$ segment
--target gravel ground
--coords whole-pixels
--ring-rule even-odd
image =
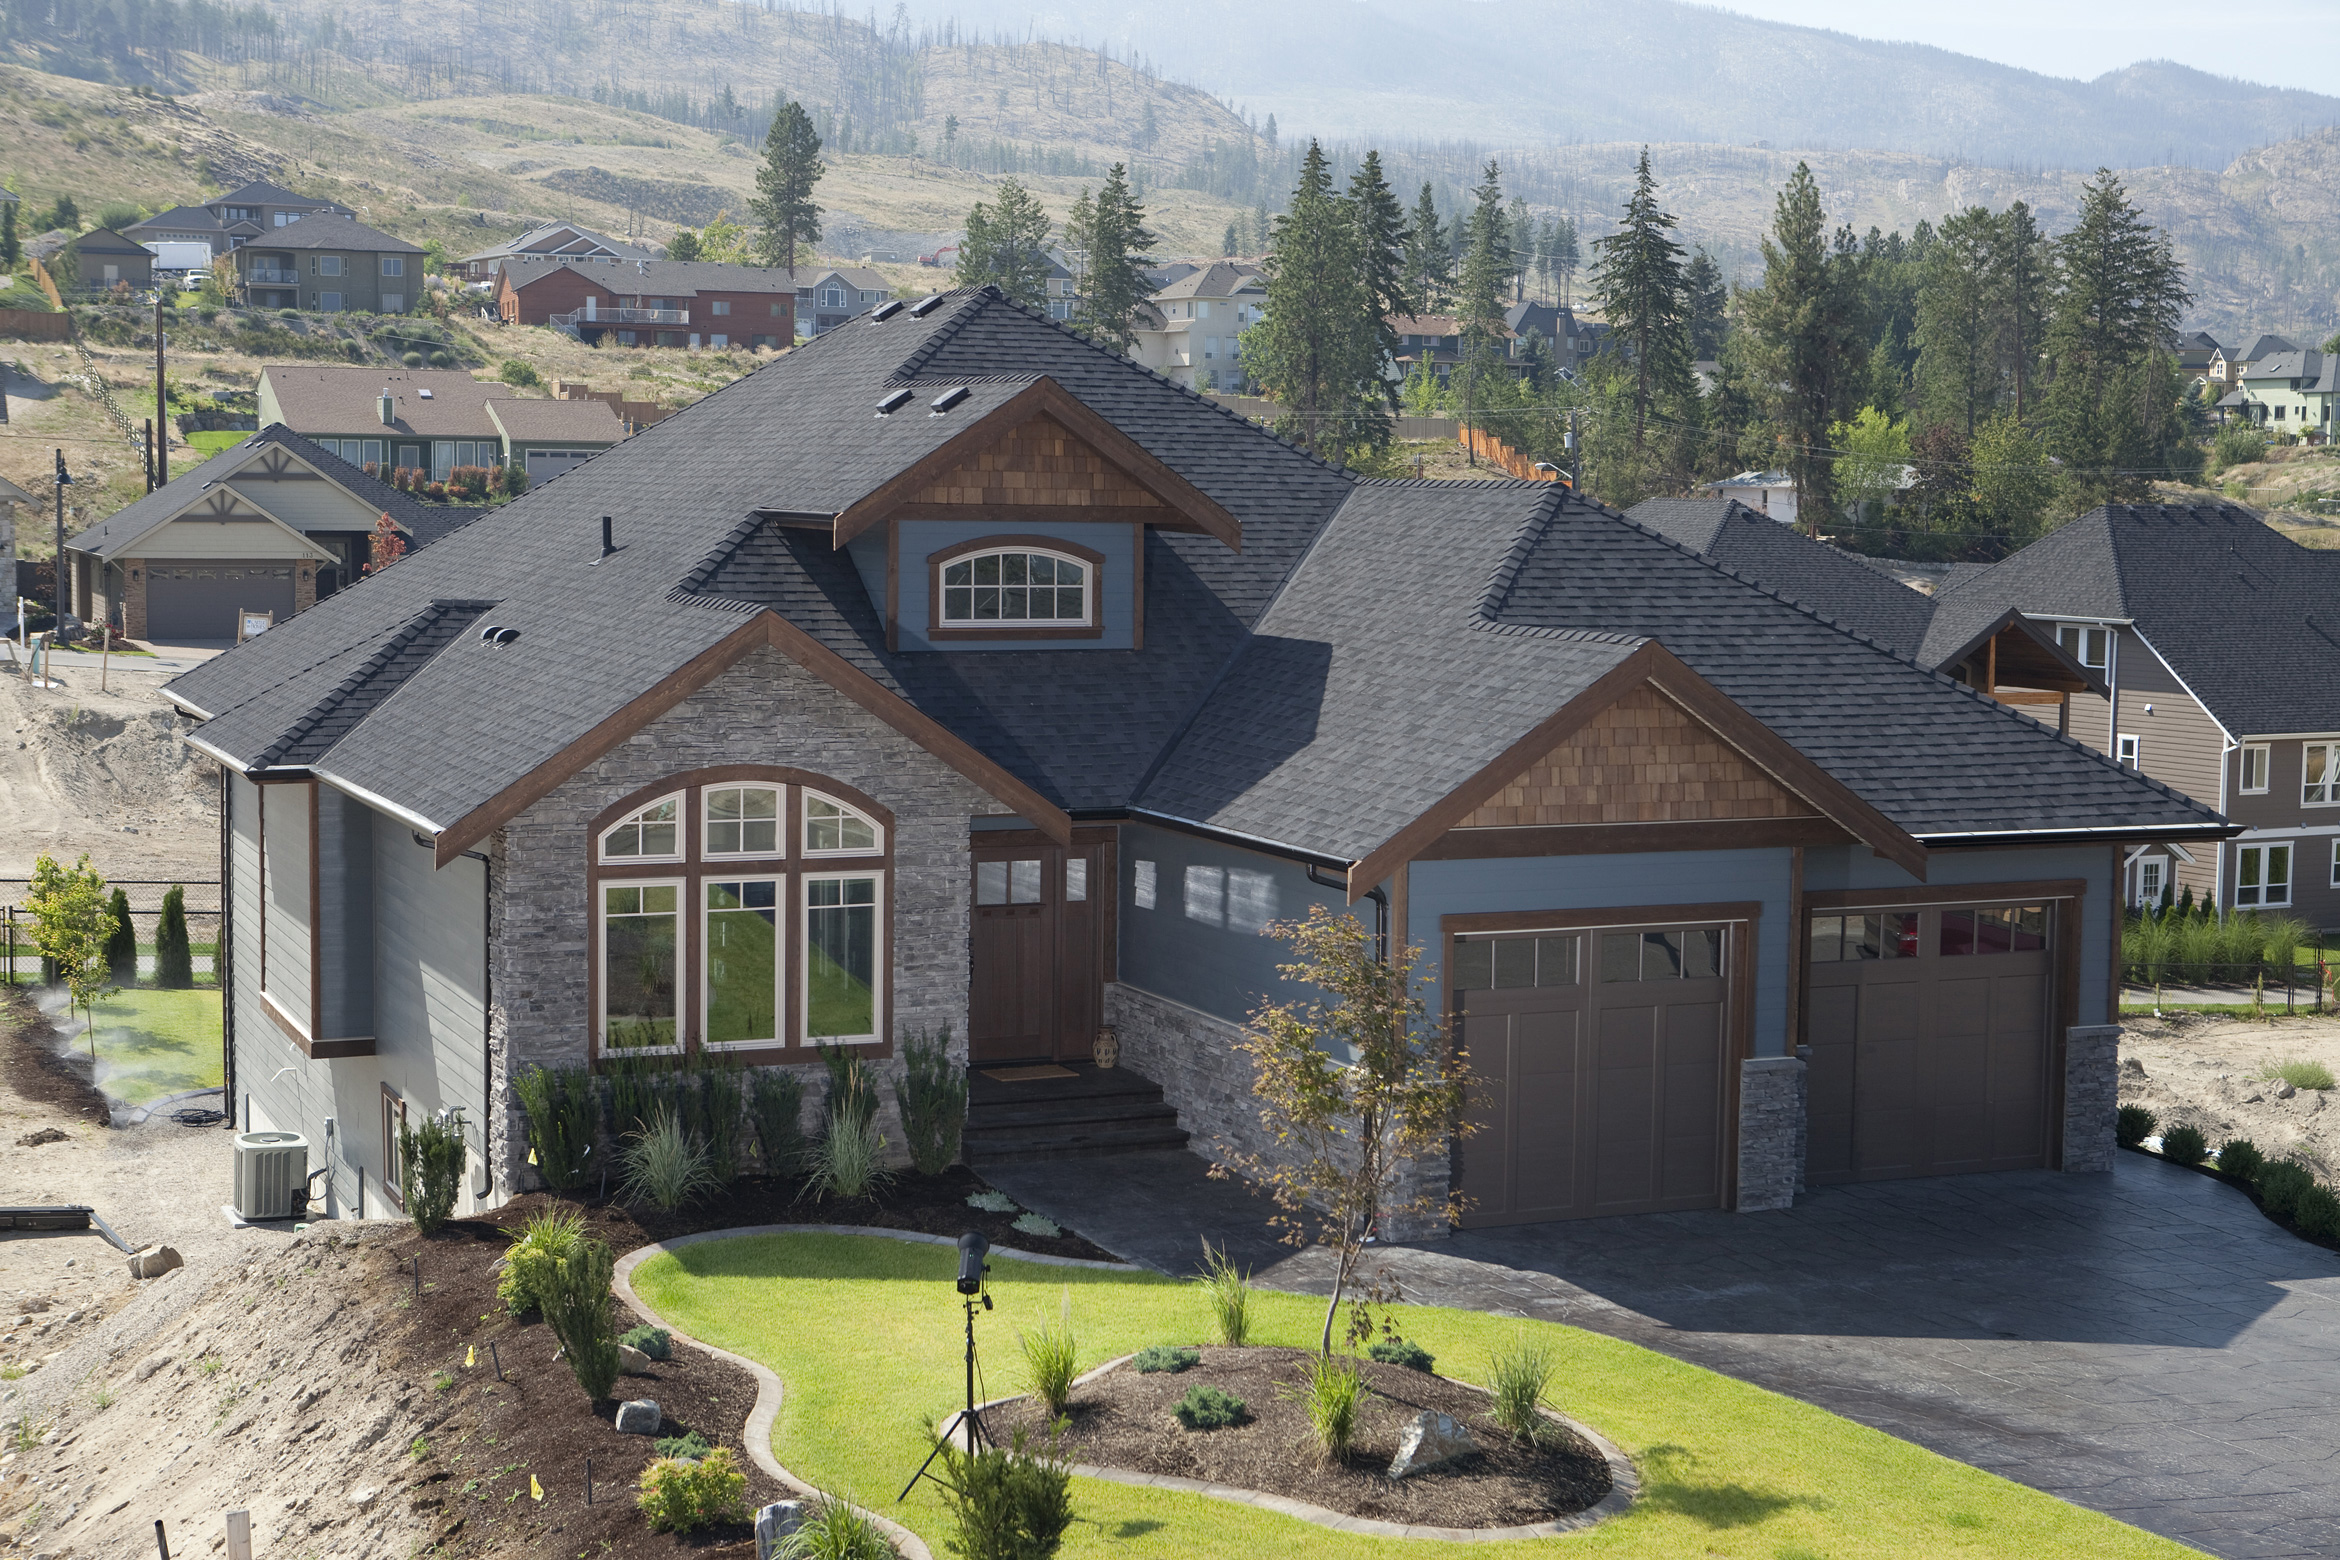
[[[2276,1063],[2293,1060],[2317,1061],[2340,1076],[2340,1019],[2325,1017],[2253,1019],[2177,1016],[2169,1019],[2126,1019],[2121,1048],[2120,1102],[2153,1109],[2162,1129],[2181,1124],[2199,1127],[2214,1147],[2228,1137],[2245,1136],[2270,1157],[2296,1157],[2329,1181],[2340,1174],[2340,1091],[2301,1089],[2284,1096],[2283,1085],[2258,1076]]]

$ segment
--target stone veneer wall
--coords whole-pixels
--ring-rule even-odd
[[[1003,814],[1006,808],[941,761],[775,650],[759,648],[499,829],[486,849],[494,879],[490,933],[493,982],[490,1154],[497,1187],[509,1193],[533,1182],[526,1167],[524,1122],[512,1090],[513,1077],[533,1065],[575,1066],[587,1060],[590,1008],[586,954],[592,919],[585,878],[591,821],[603,808],[671,774],[724,764],[770,764],[831,777],[868,795],[894,813],[894,873],[886,895],[891,908],[892,1032],[950,1025],[953,1058],[965,1062],[969,965],[969,816]],[[899,1158],[902,1139],[892,1095],[901,1067],[889,1054],[875,1066],[884,1081],[880,1121]],[[818,1107],[822,1069],[807,1053],[808,1110]]]
[[[1273,1134],[1261,1123],[1252,1088],[1254,1074],[1250,1057],[1238,1048],[1244,1033],[1242,1027],[1123,982],[1104,987],[1104,1020],[1116,1028],[1122,1064],[1158,1083],[1190,1139],[1189,1148],[1214,1163],[1234,1165],[1246,1154],[1270,1160],[1279,1150]],[[1419,1192],[1443,1198],[1451,1182],[1450,1161],[1414,1161],[1402,1190],[1409,1199]],[[1449,1230],[1442,1220],[1384,1220],[1386,1238],[1417,1241],[1443,1239]]]
[[[1749,1212],[1789,1208],[1803,1184],[1805,1149],[1807,1068],[1802,1057],[1750,1057],[1741,1063],[1736,1211]]]
[[[2123,1029],[2118,1025],[2071,1026],[2066,1032],[2062,1169],[2067,1172],[2109,1172],[2114,1166],[2118,1081],[2118,1041]]]

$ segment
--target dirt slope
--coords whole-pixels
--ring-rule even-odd
[[[47,853],[68,861],[85,850],[108,878],[213,879],[218,876],[217,768],[179,739],[189,724],[159,697],[162,673],[135,670],[136,662],[114,659],[102,694],[97,657],[60,657],[61,690],[39,690],[0,669],[0,802],[10,821],[0,832],[0,878],[26,878],[37,855]],[[0,898],[14,899],[20,890],[0,883]]]
[[[2292,1156],[2311,1166],[2322,1180],[2340,1179],[2340,1091],[2296,1090],[2289,1098],[2279,1094],[2280,1086],[2256,1077],[2274,1063],[2296,1059],[2322,1062],[2340,1075],[2340,1019],[2309,1017],[2265,1020],[2184,1017],[2169,1020],[2125,1019],[2121,1050],[2120,1102],[2152,1108],[2164,1128],[2187,1124],[2201,1129],[2213,1147],[2232,1136],[2246,1136],[2269,1158]]]

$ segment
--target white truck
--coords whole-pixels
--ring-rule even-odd
[[[154,255],[154,271],[196,274],[208,271],[213,263],[213,252],[208,244],[192,241],[159,241],[147,241],[143,246]]]

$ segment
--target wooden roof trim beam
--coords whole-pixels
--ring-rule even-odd
[[[1044,376],[977,420],[926,456],[838,513],[832,527],[833,545],[841,549],[857,535],[912,504],[919,493],[975,455],[1040,415],[1051,415],[1183,519],[1240,553],[1242,546],[1242,523],[1229,511],[1050,378]]]
[[[1943,658],[1936,669],[1945,672],[1961,665],[2010,631],[2020,634],[2043,659],[2052,663],[2060,670],[2062,681],[2046,685],[2058,691],[2087,692],[2109,698],[2109,687],[2102,673],[2087,667],[2064,650],[2047,624],[2029,618],[2019,610],[2009,610],[1952,654]],[[1997,681],[2009,682],[2012,668],[2002,657]]]

